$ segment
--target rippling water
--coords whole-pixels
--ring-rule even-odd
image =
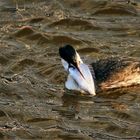
[[[1,0],[0,3],[0,86],[0,139],[8,140],[23,139],[71,140],[79,140],[77,139],[88,140],[92,139],[99,140],[140,140],[140,87],[133,87],[98,93],[96,97],[85,96],[75,92],[64,89],[64,82],[66,78],[66,74],[61,64],[57,49],[64,44],[71,44],[76,48],[82,57],[86,58],[88,62],[111,56],[126,57],[131,57],[140,61],[140,2],[137,0],[128,3],[124,0],[115,1],[99,0],[46,0],[39,0],[41,1],[33,0],[26,1],[21,0],[17,0],[18,6],[14,0]]]

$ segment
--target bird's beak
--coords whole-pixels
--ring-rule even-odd
[[[78,62],[74,63],[75,68],[76,68],[84,79],[85,79],[85,78],[81,71],[78,63],[76,63]]]

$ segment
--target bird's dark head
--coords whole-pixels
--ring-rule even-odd
[[[79,66],[79,63],[81,60],[78,54],[74,48],[70,45],[65,45],[64,47],[60,47],[59,50],[60,57],[68,63],[68,69],[70,67],[74,67],[75,68],[79,71],[82,76],[83,77],[84,77],[80,70],[78,64]]]
[[[63,59],[70,65],[68,66],[73,66],[71,65],[76,66],[76,50],[70,45],[65,45],[64,47],[60,47],[59,49],[59,53],[62,59]]]

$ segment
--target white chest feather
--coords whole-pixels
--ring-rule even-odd
[[[74,84],[75,80],[77,85],[75,87],[75,84],[72,85],[71,83],[71,86],[72,86],[78,90],[80,89],[89,93],[93,95],[95,95],[95,87],[94,83],[93,78],[89,69],[87,65],[83,63],[79,65],[79,67],[84,77],[84,79],[82,76],[76,68],[69,68],[69,73],[74,82],[73,82]],[[70,85],[69,85],[67,84],[67,87],[70,87]],[[68,84],[69,82],[67,81]]]

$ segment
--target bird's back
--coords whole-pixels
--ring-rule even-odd
[[[96,84],[98,88],[103,89],[108,89],[124,87],[130,86],[138,84],[140,84],[140,62],[131,59],[127,59],[125,58],[121,59],[117,57],[110,57],[112,58],[101,59],[91,64],[94,70],[95,75],[96,79]]]

